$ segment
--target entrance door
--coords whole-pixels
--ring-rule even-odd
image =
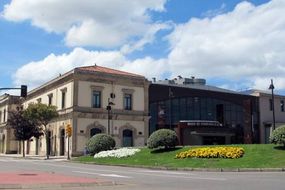
[[[271,125],[265,125],[265,144],[269,144],[270,142],[269,143],[269,139],[271,132]]]
[[[128,129],[124,129],[126,130],[123,130],[123,147],[132,147],[133,145],[133,131]]]
[[[5,143],[4,134],[0,134],[1,135],[0,144],[0,153],[4,153],[4,145]]]
[[[39,138],[36,138],[35,141],[35,154],[38,155],[39,153]]]
[[[47,140],[48,143],[46,144],[48,145],[47,148],[47,154],[50,155],[51,155],[51,131],[48,131]]]
[[[61,156],[64,155],[65,151],[65,129],[62,129],[60,132],[60,154]]]
[[[27,140],[26,143],[26,154],[30,154],[30,140]]]

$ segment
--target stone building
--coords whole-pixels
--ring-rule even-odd
[[[144,146],[148,136],[148,124],[149,120],[148,113],[148,91],[149,83],[145,77],[139,75],[94,65],[96,66],[78,67],[52,80],[29,92],[24,104],[24,109],[31,103],[41,103],[56,106],[59,114],[58,118],[49,124],[48,143],[49,144],[47,152],[51,155],[66,155],[67,149],[67,141],[65,133],[65,128],[68,123],[73,127],[70,148],[72,155],[79,155],[83,154],[86,143],[90,137],[98,133],[106,133],[113,136],[118,147],[125,146]],[[33,139],[27,143],[27,154],[44,155],[46,151],[45,138],[41,137],[40,139]]]
[[[16,153],[19,151],[18,148],[18,142],[15,138],[12,129],[10,129],[7,125],[7,121],[9,117],[9,113],[14,110],[16,110],[16,107],[19,106],[20,101],[20,97],[18,96],[12,96],[7,94],[3,94],[5,95],[0,96],[0,153],[4,153],[7,154],[12,153]]]

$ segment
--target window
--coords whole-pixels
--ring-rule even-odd
[[[52,105],[53,95],[54,94],[50,94],[49,96],[48,94],[48,105]]]
[[[101,108],[101,92],[99,91],[94,90],[93,92],[92,101],[92,107],[95,108]]]
[[[281,100],[280,103],[281,112],[284,112],[284,100]]]
[[[125,94],[124,97],[124,109],[127,110],[132,110],[132,94]]]
[[[64,109],[65,107],[66,95],[66,91],[62,91],[62,97],[61,108]]]
[[[273,103],[272,99],[269,99],[270,112],[271,111],[273,110]]]
[[[7,121],[6,120],[6,109],[4,109],[3,114],[3,122]]]
[[[41,98],[38,98],[37,101],[37,103],[41,103]]]
[[[2,121],[2,112],[0,110],[0,124]]]

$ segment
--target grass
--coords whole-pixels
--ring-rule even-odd
[[[152,151],[144,147],[140,152],[135,155],[131,157],[123,158],[99,158],[95,159],[91,156],[85,156],[79,157],[73,160],[80,162],[89,163],[111,165],[145,166],[165,167],[172,168],[236,168],[285,168],[285,149],[282,147],[277,147],[276,145],[268,144],[256,144],[252,145],[237,145],[245,149],[245,153],[243,157],[238,159],[229,159],[213,158],[207,159],[197,158],[175,159],[175,155],[180,152],[187,150],[192,147],[177,148],[169,151],[165,151],[159,150]]]

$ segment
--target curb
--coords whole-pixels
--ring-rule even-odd
[[[85,187],[102,186],[111,186],[118,185],[113,181],[101,181],[103,182],[85,183],[70,183],[52,184],[0,184],[0,189],[38,189],[47,188],[51,188],[76,187]]]
[[[285,172],[285,168],[182,168],[164,167],[148,166],[132,165],[114,164],[105,164],[95,163],[85,162],[73,161],[71,162],[86,164],[98,165],[111,166],[125,167],[136,168],[148,169],[159,170],[179,171],[184,171],[203,172]]]

